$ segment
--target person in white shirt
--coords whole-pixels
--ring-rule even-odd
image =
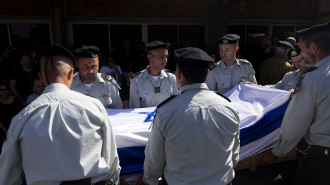
[[[4,144],[0,158],[0,185],[16,185],[20,183],[22,174],[25,174],[26,180],[28,185],[52,185],[80,183],[99,184],[118,184],[120,169],[115,140],[111,125],[106,111],[102,104],[97,99],[69,90],[73,80],[73,75],[75,59],[69,51],[61,46],[53,45],[43,47],[38,54],[38,60],[40,64],[39,78],[46,84],[45,92],[32,102],[13,118],[12,122],[8,131],[8,135],[7,140]]]
[[[115,79],[111,76],[106,74],[98,73],[99,69],[99,61],[98,56],[99,48],[95,46],[84,46],[73,51],[73,53],[77,59],[79,73],[74,74],[72,88],[70,89],[95,98],[101,101],[105,108],[114,109],[122,109],[123,107],[121,98],[119,92],[120,88]]]
[[[105,66],[101,67],[100,72],[101,73],[105,74],[110,75],[115,79],[120,87],[122,87],[123,81],[123,73],[120,66],[116,64],[114,57],[111,55],[110,55],[107,60],[107,65],[103,65]]]
[[[209,90],[205,82],[208,72],[209,64],[215,61],[206,53],[200,49],[191,47],[179,49],[174,51],[177,65],[176,74],[177,81],[180,88],[179,95],[170,97],[166,100],[157,106],[157,111],[153,123],[149,139],[145,149],[144,173],[143,180],[138,182],[141,184],[155,185],[159,184],[158,180],[162,175],[162,183],[172,185],[226,185],[231,183],[235,175],[234,168],[238,162],[240,145],[239,136],[239,123],[240,121],[238,113],[228,100],[228,99],[214,92]]]

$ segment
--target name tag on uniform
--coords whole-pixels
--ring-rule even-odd
[[[154,92],[156,93],[160,93],[160,87],[154,87]]]

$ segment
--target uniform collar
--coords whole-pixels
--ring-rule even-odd
[[[69,90],[69,88],[65,85],[61,83],[53,83],[49,85],[45,88],[45,89],[43,93],[43,94],[46,93],[57,90]]]
[[[315,67],[318,67],[330,61],[330,56],[328,56],[326,57],[321,60],[316,64],[315,63]]]
[[[207,83],[193,83],[195,84],[191,84],[183,86],[179,91],[179,94],[181,94],[187,91],[195,89],[201,89],[208,90],[208,88],[206,84]]]
[[[83,84],[84,86],[84,84],[81,80],[79,74],[79,72],[77,72],[74,76],[74,80],[72,85],[73,87]],[[105,80],[101,77],[101,73],[97,73],[95,80],[93,83],[105,83]]]
[[[221,60],[220,59],[219,65],[221,70],[225,70],[227,67],[223,61]],[[240,62],[239,64],[238,59],[235,59],[234,67],[235,66],[240,66]]]
[[[146,69],[145,68],[145,73],[143,75],[144,78],[147,79],[151,76],[151,75],[148,70],[148,66],[149,67],[148,65]],[[168,74],[164,71],[166,70],[161,70],[159,77],[162,78],[168,77]]]

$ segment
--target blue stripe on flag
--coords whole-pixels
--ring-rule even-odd
[[[272,110],[267,113],[258,121],[252,126],[241,129],[240,130],[240,146],[243,146],[247,144],[257,140],[263,137],[280,127],[284,115],[287,107],[290,101],[289,99],[288,101],[283,104],[280,106]]]
[[[145,154],[144,155],[145,146],[133,146],[131,147],[117,148],[117,150],[119,157],[121,169],[121,174],[128,174],[132,173],[141,172],[143,171],[143,166],[144,162]]]

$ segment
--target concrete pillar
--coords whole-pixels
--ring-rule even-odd
[[[228,32],[228,4],[226,0],[210,0],[209,3],[209,23],[207,26],[207,36],[206,40],[208,44],[210,49],[216,51],[218,50],[217,41],[220,37]]]

